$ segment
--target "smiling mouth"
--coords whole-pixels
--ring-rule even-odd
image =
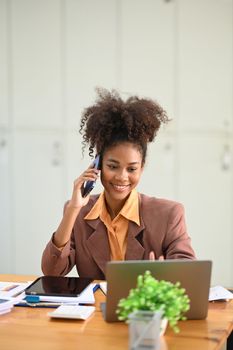
[[[122,192],[129,188],[130,187],[129,183],[128,185],[120,185],[112,184],[113,187],[116,191],[121,192]]]

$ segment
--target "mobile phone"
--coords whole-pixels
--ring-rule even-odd
[[[91,192],[95,185],[96,181],[86,181],[86,182],[83,188],[82,192],[82,196],[85,197]],[[101,165],[100,155],[98,154],[95,159],[93,163],[93,168],[98,169],[100,169]]]

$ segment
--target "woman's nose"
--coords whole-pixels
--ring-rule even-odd
[[[115,178],[118,180],[122,180],[120,181],[127,179],[128,175],[126,170],[122,169],[124,170],[119,170],[116,175]]]

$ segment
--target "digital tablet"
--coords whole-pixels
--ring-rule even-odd
[[[74,277],[52,276],[42,276],[37,279],[30,285],[25,289],[25,295],[51,296],[70,297],[75,297],[79,296],[84,289],[94,280],[90,278],[78,277]]]

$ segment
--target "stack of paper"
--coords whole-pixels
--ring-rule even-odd
[[[0,298],[9,298],[18,296],[21,292],[22,293],[31,282],[0,282]]]
[[[7,313],[11,311],[13,307],[21,298],[20,296],[18,297],[24,290],[28,285],[28,283],[24,283],[6,282],[0,282],[0,315]]]
[[[225,288],[221,286],[218,285],[210,288],[209,297],[209,301],[226,300],[226,301],[232,299],[233,299],[233,293],[232,293]]]
[[[7,313],[11,311],[14,305],[14,301],[10,299],[6,298],[0,298],[0,315]]]

